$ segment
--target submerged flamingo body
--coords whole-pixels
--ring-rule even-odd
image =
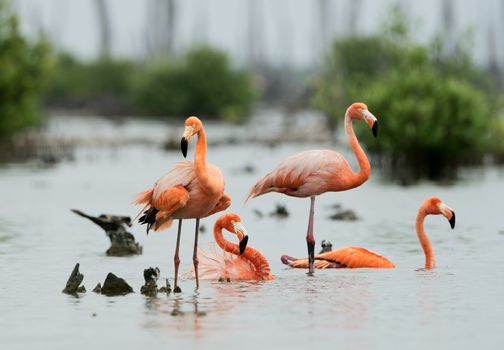
[[[316,255],[315,258],[314,267],[318,269],[335,268],[394,268],[395,264],[386,258],[372,251],[359,247],[345,247],[343,248]],[[436,263],[432,246],[424,229],[424,220],[427,215],[443,215],[448,219],[452,230],[455,226],[455,213],[437,197],[428,197],[421,205],[418,211],[416,222],[416,230],[418,238],[424,252],[425,258],[425,269],[431,269],[435,267]],[[309,268],[309,263],[307,258],[297,259],[284,254],[280,260],[285,264],[295,268]]]
[[[316,255],[315,258],[314,267],[318,269],[335,268],[396,268],[395,264],[383,256],[367,249],[359,247],[345,247],[332,251]],[[293,268],[308,268],[308,258],[297,259],[284,255],[281,261]]]
[[[223,251],[206,252],[200,249],[199,252],[199,258],[200,264],[199,268],[200,278],[207,279],[218,279],[223,278],[235,281],[248,280],[269,280],[273,279],[268,261],[259,251],[246,245],[248,237],[238,215],[232,213],[228,213],[218,218],[214,226],[214,234],[216,243]],[[240,242],[240,244],[233,243],[225,239],[222,232],[223,228],[237,235]]]

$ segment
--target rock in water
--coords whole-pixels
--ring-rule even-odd
[[[289,212],[287,210],[286,206],[280,204],[276,204],[276,207],[274,211],[270,213],[271,218],[272,217],[274,216],[280,218],[285,218],[289,216]]]
[[[341,204],[336,204],[331,207],[331,208],[335,210],[334,214],[329,216],[329,219],[334,220],[350,221],[354,221],[359,220],[359,218],[353,210],[349,209],[344,209]]]
[[[166,285],[162,287],[157,291],[161,293],[165,293],[169,294],[172,291],[171,286],[167,278],[166,281]]]
[[[127,256],[131,255],[142,254],[142,247],[136,242],[134,236],[125,228],[131,226],[131,218],[127,216],[120,216],[103,214],[97,217],[93,217],[75,209],[70,209],[75,213],[90,220],[99,226],[105,231],[111,242],[111,246],[106,252],[107,255],[112,256]]]
[[[133,292],[132,287],[123,279],[118,277],[112,273],[108,273],[108,274],[103,284],[101,291],[101,293],[107,296],[112,296],[125,295]]]
[[[158,267],[154,268],[150,267],[150,268],[144,270],[144,277],[145,283],[141,288],[141,293],[148,296],[154,296],[156,295],[158,291],[157,284],[156,284],[160,274],[160,271]]]
[[[332,243],[330,241],[322,240],[321,245],[322,248],[320,252],[318,253],[321,254],[327,252],[332,251]]]
[[[77,295],[77,293],[85,293],[86,291],[85,287],[79,285],[83,282],[84,275],[79,272],[79,263],[77,263],[71,273],[68,279],[65,288],[61,291],[64,293],[73,295]]]
[[[93,290],[93,292],[100,294],[102,293],[102,288],[101,283],[98,283]]]

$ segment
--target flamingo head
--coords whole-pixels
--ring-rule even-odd
[[[444,203],[437,197],[430,197],[425,200],[422,206],[426,214],[439,215],[443,215],[449,222],[452,229],[455,227],[455,214],[453,210]]]
[[[203,125],[200,119],[194,116],[190,116],[192,117],[187,118],[185,122],[185,127],[184,134],[181,140],[181,150],[184,157],[186,157],[187,156],[188,144],[191,138],[196,134],[198,134],[203,127]]]
[[[366,104],[360,102],[356,102],[351,105],[347,110],[346,114],[352,119],[360,120],[364,120],[372,130],[373,136],[377,138],[378,132],[378,121],[376,117],[369,111]]]
[[[227,213],[219,218],[216,224],[219,223],[224,228],[230,232],[236,234],[239,240],[239,246],[240,254],[243,254],[246,248],[248,241],[248,236],[245,228],[241,222],[240,218],[237,214],[231,213]]]

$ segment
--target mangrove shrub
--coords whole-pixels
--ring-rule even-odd
[[[250,75],[243,71],[234,70],[231,66],[225,53],[215,49],[206,47],[191,49],[182,59],[150,65],[144,72],[139,73],[133,84],[131,92],[133,103],[138,113],[152,115],[165,115],[177,117],[195,114],[207,117],[231,120],[238,120],[244,117],[249,113],[255,98],[255,93]]]
[[[41,115],[40,102],[41,93],[50,72],[51,64],[50,48],[46,40],[42,38],[32,43],[20,33],[17,17],[8,10],[4,2],[0,0],[0,139],[4,139],[28,127],[35,125],[40,122]]]
[[[380,121],[380,134],[377,140],[366,142],[366,146],[371,153],[378,156],[388,175],[406,182],[420,178],[439,179],[455,176],[459,165],[481,161],[485,153],[491,150],[491,128],[498,110],[498,96],[492,79],[474,64],[466,48],[459,44],[455,53],[448,54],[439,40],[428,46],[415,43],[409,39],[407,20],[396,10],[386,26],[379,35],[338,39],[331,48],[322,73],[315,83],[314,103],[327,115],[333,127],[342,126],[342,116],[348,105],[356,101],[364,101]],[[362,137],[369,137],[368,133],[364,133]]]
[[[60,53],[57,58],[55,71],[50,80],[45,95],[46,103],[51,107],[73,109],[87,109],[104,114],[129,113],[128,104],[128,94],[130,81],[134,67],[132,63],[122,60],[103,58],[89,62],[84,62],[67,53]]]
[[[424,177],[435,180],[454,177],[458,165],[471,163],[482,158],[489,145],[489,128],[494,112],[487,103],[484,94],[468,82],[455,76],[442,76],[432,65],[426,64],[421,66],[391,71],[388,75],[371,84],[363,97],[380,121],[380,134],[377,140],[366,142],[367,149],[373,153],[380,155],[388,175],[406,182]]]

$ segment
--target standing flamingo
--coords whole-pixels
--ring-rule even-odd
[[[198,136],[195,153],[194,161],[185,161],[176,163],[174,167],[158,180],[153,187],[137,195],[135,204],[145,204],[144,214],[138,221],[142,224],[147,224],[147,234],[152,227],[154,231],[170,228],[173,219],[179,219],[175,254],[174,259],[175,270],[174,291],[181,291],[178,287],[179,249],[182,219],[196,218],[196,224],[193,257],[193,261],[196,278],[196,288],[199,288],[197,248],[198,242],[199,220],[221,210],[225,210],[231,203],[231,196],[224,194],[224,178],[219,168],[206,162],[206,138],[202,122],[196,117],[192,116],[186,119],[184,135],[181,142],[182,155],[187,156],[188,143],[194,135]]]
[[[277,168],[258,181],[248,194],[247,200],[269,192],[278,192],[294,197],[310,197],[311,202],[308,227],[306,239],[308,248],[309,266],[309,273],[314,274],[314,253],[315,241],[313,233],[313,222],[315,197],[325,192],[340,191],[348,190],[359,186],[367,180],[370,174],[370,164],[355,135],[352,125],[352,120],[364,120],[372,130],[374,136],[376,137],[378,132],[378,122],[375,116],[370,112],[364,103],[353,103],[345,112],[345,129],[349,143],[357,159],[360,169],[358,173],[354,173],[346,159],[336,151],[330,150],[315,150],[303,151],[288,158],[279,164]]]
[[[315,268],[325,269],[326,268],[394,268],[396,265],[384,257],[378,254],[363,248],[357,247],[345,247],[340,249],[320,254],[315,257]],[[418,211],[416,222],[416,230],[418,238],[424,252],[425,258],[425,269],[431,269],[435,267],[435,259],[432,246],[424,229],[423,223],[426,216],[430,214],[437,215],[441,214],[448,219],[452,230],[455,226],[455,213],[445,204],[439,199],[435,197],[429,197],[423,202]],[[299,259],[293,258],[287,255],[283,255],[281,259],[283,263],[295,268],[308,268],[308,259]]]
[[[214,226],[214,235],[216,243],[224,250],[223,254],[215,253],[211,254],[200,250],[200,274],[201,278],[210,279],[219,279],[221,278],[233,280],[271,280],[273,277],[270,272],[270,267],[268,262],[264,256],[258,251],[251,247],[247,247],[248,236],[239,216],[233,213],[227,213],[217,219]],[[222,232],[223,228],[237,235],[240,244],[233,243],[225,239]]]

